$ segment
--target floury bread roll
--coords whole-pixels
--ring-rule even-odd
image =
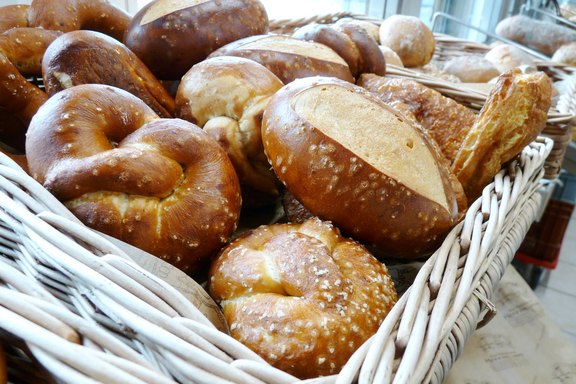
[[[397,300],[397,294],[387,268],[358,243],[342,236],[334,226],[315,218],[300,224],[278,224],[259,227],[240,236],[222,251],[211,267],[209,277],[209,292],[222,307],[230,327],[231,335],[255,351],[272,365],[300,378],[318,377],[338,373],[358,347],[374,334]]]
[[[404,15],[392,15],[384,20],[380,26],[380,44],[388,47],[395,51],[399,56],[405,67],[420,67],[429,63],[433,56],[435,48],[435,40],[432,32],[419,17]]]
[[[136,13],[127,29],[124,42],[147,66],[161,80],[178,80],[195,64],[203,60],[213,51],[233,41],[249,36],[267,33],[269,25],[268,18],[264,5],[258,0],[157,0],[151,2]]]
[[[264,113],[262,136],[264,148],[277,175],[291,193],[313,214],[324,220],[330,220],[346,234],[369,245],[375,245],[383,251],[397,257],[420,257],[432,250],[457,221],[459,216],[458,197],[461,193],[461,186],[454,182],[447,165],[435,143],[426,136],[421,129],[363,88],[334,78],[313,77],[297,80],[285,86],[274,95]]]
[[[325,45],[311,41],[303,41],[287,35],[259,35],[241,39],[226,45],[212,53],[209,57],[224,56],[234,56],[247,58],[255,61],[263,65],[273,73],[285,84],[298,78],[314,76],[329,76],[339,78],[351,82],[355,81],[347,62],[332,49]]]

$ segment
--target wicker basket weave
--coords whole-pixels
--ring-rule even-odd
[[[58,382],[197,383],[292,383],[301,381],[270,366],[260,357],[214,327],[184,295],[133,262],[129,256],[99,235],[80,224],[56,199],[8,158],[0,154],[0,343],[8,351],[9,373],[14,381],[42,383]],[[540,208],[540,188],[546,162],[555,145],[550,138],[540,137],[502,170],[470,207],[466,216],[448,235],[438,250],[423,264],[410,288],[403,294],[375,335],[360,347],[338,375],[302,381],[308,383],[442,383],[470,334],[489,319],[495,310],[489,300]],[[471,106],[480,106],[485,98],[480,94],[439,83],[429,84]],[[349,15],[337,14],[331,20]],[[423,82],[435,80],[422,77]]]

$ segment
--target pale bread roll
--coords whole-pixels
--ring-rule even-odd
[[[484,83],[489,81],[500,74],[499,70],[497,68],[492,62],[481,56],[471,55],[456,57],[446,62],[443,68],[443,72],[457,76],[461,82],[470,83]]]
[[[392,15],[383,21],[380,27],[380,44],[389,47],[397,53],[406,67],[417,67],[422,66],[430,62],[433,56],[435,47],[435,42],[433,34],[423,21],[417,17],[404,15]]]
[[[534,65],[534,59],[530,54],[515,46],[507,44],[499,44],[486,53],[484,57],[495,65],[498,70],[502,73],[506,72],[516,67],[524,65]]]
[[[552,57],[552,61],[553,61],[573,66],[576,66],[576,42],[572,42],[561,46],[554,54]]]

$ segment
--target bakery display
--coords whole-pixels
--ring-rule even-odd
[[[375,332],[396,301],[397,294],[387,268],[373,257],[361,244],[341,236],[337,228],[318,219],[311,219],[301,224],[278,224],[259,227],[241,236],[224,249],[212,265],[209,276],[209,292],[219,302],[230,325],[231,335],[255,351],[274,366],[300,378],[308,378],[337,373],[357,348]]]
[[[390,16],[382,21],[380,28],[380,44],[388,47],[397,53],[405,67],[417,67],[422,66],[430,62],[434,53],[435,45],[434,37],[432,32],[420,18],[414,16],[402,15],[399,14]]]
[[[228,44],[211,53],[209,57],[224,56],[233,56],[242,57],[253,60],[263,65],[273,73],[285,84],[289,83],[295,79],[312,76],[330,76],[342,79],[350,82],[354,81],[350,68],[345,60],[332,49],[326,45],[310,41],[300,40],[287,35],[273,35],[269,34],[247,37]]]
[[[369,245],[375,245],[387,254],[406,258],[421,257],[434,248],[459,217],[457,192],[448,168],[436,144],[425,136],[420,128],[363,88],[335,78],[311,77],[296,80],[286,85],[274,95],[264,113],[262,135],[265,151],[276,174],[295,197],[313,214],[324,220],[330,220],[346,234]],[[342,100],[346,100],[346,108],[342,108]]]
[[[241,200],[238,180],[232,164],[218,143],[198,127],[184,120],[159,118],[143,101],[122,89],[96,84],[74,86],[55,94],[41,107],[32,120],[26,139],[26,151],[30,173],[88,226],[132,244],[168,261],[189,273],[199,272],[228,240],[238,223]]]
[[[44,55],[42,73],[46,92],[50,96],[62,90],[81,84],[102,84],[109,85],[123,89],[133,94],[142,100],[156,112],[160,117],[173,117],[175,105],[174,99],[136,55],[120,42],[104,34],[94,31],[80,30],[66,33],[57,39],[49,46]]]
[[[462,184],[469,199],[475,199],[480,195],[483,188],[500,170],[505,163],[518,155],[527,144],[533,141],[545,126],[552,99],[552,86],[550,78],[543,72],[529,70],[524,71],[520,68],[515,68],[499,77],[487,100],[473,125],[466,136],[452,163],[452,169]]]
[[[196,63],[204,59],[212,52],[229,43],[248,36],[264,34],[268,32],[268,16],[263,4],[258,0],[213,0],[201,1],[179,0],[157,0],[149,3],[136,13],[127,29],[124,41],[128,48],[134,52],[160,80],[177,80],[183,75]]]
[[[111,36],[121,41],[132,17],[126,12],[105,0],[33,0],[28,11],[28,23],[30,27],[36,27],[51,30],[56,30],[66,32],[83,29],[95,30]]]
[[[245,58],[231,56],[212,57],[193,66],[182,78],[176,96],[176,116],[194,123],[201,127],[219,142],[226,151],[233,164],[240,180],[244,206],[255,207],[270,204],[280,195],[280,183],[271,169],[263,149],[261,135],[261,123],[263,111],[270,97],[284,85],[273,73],[259,63]]]

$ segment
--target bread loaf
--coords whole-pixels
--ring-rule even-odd
[[[376,332],[380,324],[397,300],[397,294],[386,267],[375,259],[364,247],[354,241],[342,237],[337,229],[329,223],[311,219],[302,224],[279,224],[263,226],[244,234],[224,249],[210,268],[209,292],[222,307],[230,327],[231,335],[256,352],[275,367],[300,378],[307,378],[336,374],[360,345]]]
[[[218,143],[196,125],[180,119],[161,119],[142,101],[133,95],[118,88],[97,84],[84,84],[63,90],[50,98],[38,111],[32,120],[26,139],[26,151],[30,174],[73,212],[82,221],[88,226],[120,239],[162,258],[188,273],[202,271],[216,253],[229,239],[238,224],[241,200],[238,178],[228,157]]]
[[[259,35],[241,39],[226,45],[212,53],[209,57],[224,56],[234,56],[247,58],[255,61],[263,65],[273,73],[285,84],[298,78],[314,76],[330,76],[353,82],[354,78],[346,61],[332,49],[323,44],[301,40],[285,35]]]
[[[499,22],[495,30],[497,34],[508,39],[540,52],[548,56],[552,56],[559,47],[570,42],[576,41],[576,31],[562,25],[544,21],[536,20],[524,15],[515,15],[504,19]]]
[[[291,193],[314,215],[324,220],[330,220],[346,234],[368,245],[375,245],[388,254],[400,257],[421,257],[433,249],[457,220],[459,215],[457,197],[449,171],[436,144],[426,138],[419,127],[415,126],[366,90],[358,86],[333,78],[312,77],[297,80],[285,86],[274,95],[264,113],[262,135],[265,150],[275,172]]]
[[[102,84],[109,85],[126,90],[141,99],[161,117],[172,117],[174,113],[174,99],[137,56],[133,53],[122,43],[102,33],[91,31],[82,30],[69,32],[54,41],[46,51],[43,61],[43,78],[46,91],[50,96],[62,90],[81,84]]]
[[[178,80],[195,64],[206,58],[210,53],[222,46],[244,37],[266,33],[268,29],[268,16],[262,3],[258,0],[159,0],[148,3],[135,14],[126,32],[125,43],[147,66],[161,80]]]
[[[433,56],[435,48],[435,42],[433,34],[423,21],[417,17],[405,15],[392,15],[385,19],[380,26],[380,44],[388,47],[397,53],[406,67],[418,67],[429,63]]]

